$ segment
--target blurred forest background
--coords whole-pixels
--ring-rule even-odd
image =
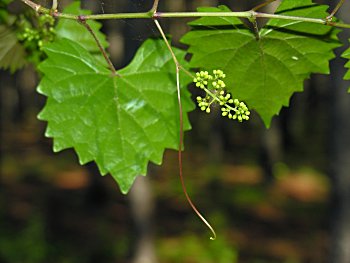
[[[34,91],[40,77],[30,65],[12,75],[9,71],[0,70],[1,118],[0,228],[0,263],[127,263],[170,263],[174,262],[195,263],[217,262],[222,263],[350,263],[350,117],[350,95],[346,93],[349,84],[342,80],[345,60],[338,58],[331,63],[331,76],[315,75],[305,83],[305,91],[292,96],[289,108],[284,108],[279,116],[274,118],[271,129],[266,130],[258,116],[253,115],[251,121],[242,124],[229,122],[215,114],[207,115],[197,110],[189,114],[194,128],[185,134],[184,172],[186,184],[193,200],[215,228],[218,235],[217,241],[209,241],[210,233],[189,207],[185,199],[178,176],[177,152],[166,151],[162,166],[149,165],[148,177],[139,177],[128,196],[122,195],[112,178],[100,176],[94,164],[80,166],[72,149],[56,154],[52,153],[52,140],[44,137],[46,123],[35,118],[45,103],[45,98]],[[121,20],[117,21],[103,21],[103,31],[107,34],[110,45],[108,51],[116,67],[120,68],[129,63],[138,47],[146,38],[160,36],[151,20]],[[196,7],[226,4],[236,11],[250,9],[262,1],[248,0],[162,0],[159,7],[160,11],[193,11]],[[152,5],[152,0],[82,0],[83,7],[96,13],[139,12],[148,10]],[[187,19],[165,19],[161,22],[179,47],[179,38],[188,30]],[[338,15],[349,24],[350,4],[348,0]],[[9,9],[18,14],[27,8],[18,0]],[[346,45],[350,30],[340,34],[341,39]],[[71,1],[62,0],[58,2],[61,9]],[[315,1],[335,6],[338,1]],[[52,1],[35,1],[49,7]],[[338,56],[346,48],[337,49]]]

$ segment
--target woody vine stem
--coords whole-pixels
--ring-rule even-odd
[[[262,4],[248,11],[238,12],[158,12],[157,9],[159,0],[155,0],[152,8],[148,12],[130,13],[102,14],[84,15],[85,20],[97,20],[120,19],[136,19],[140,18],[145,19],[174,18],[185,18],[208,17],[235,17],[252,19],[250,18],[265,18],[287,20],[321,24],[341,28],[350,28],[350,24],[332,21],[334,14],[338,11],[345,1],[346,0],[340,0],[335,8],[327,18],[314,18],[284,15],[265,13],[255,11],[276,0],[267,0]],[[63,13],[57,11],[56,6],[57,0],[53,0],[52,8],[50,9],[41,6],[30,0],[20,0],[24,3],[32,8],[39,13],[52,15],[53,17],[57,17],[74,20],[79,20],[78,15]]]
[[[184,18],[207,17],[233,17],[246,18],[252,23],[256,39],[259,40],[259,30],[257,22],[257,18],[272,18],[276,19],[297,21],[301,22],[322,24],[328,26],[343,28],[350,28],[350,24],[333,21],[333,17],[340,8],[344,4],[345,0],[340,0],[329,16],[322,18],[314,18],[282,15],[257,12],[261,8],[275,1],[276,0],[268,0],[248,11],[240,12],[158,12],[159,0],[154,0],[152,7],[148,12],[134,13],[101,14],[89,15],[77,15],[62,13],[57,10],[58,4],[58,0],[53,0],[51,8],[46,8],[30,0],[20,0],[40,14],[48,14],[55,18],[61,18],[75,20],[83,25],[87,29],[94,39],[105,59],[113,76],[118,76],[117,72],[104,49],[91,28],[86,22],[88,20],[123,19],[132,19],[143,18],[153,19],[155,24],[161,35],[172,57],[176,71],[176,84],[179,113],[179,122],[180,126],[179,133],[178,159],[179,165],[179,174],[183,190],[187,200],[191,207],[197,215],[210,230],[212,233],[211,240],[216,239],[216,234],[213,228],[198,210],[191,200],[186,189],[183,177],[182,166],[183,125],[183,111],[181,102],[180,79],[180,70],[193,78],[194,76],[180,65],[172,49],[158,20],[162,18]]]
[[[179,79],[180,69],[183,69],[179,63],[170,45],[160,24],[157,19],[153,19],[167,47],[171,54],[176,67],[176,79],[177,95],[179,111],[179,122],[180,126],[179,135],[178,158],[179,166],[179,174],[183,191],[185,195],[188,202],[193,210],[197,215],[211,231],[213,235],[209,238],[212,240],[216,240],[216,234],[214,229],[198,210],[192,201],[188,194],[184,181],[183,177],[182,160],[182,156],[183,134],[183,113],[181,100],[180,81]],[[188,74],[190,72],[185,72]],[[157,3],[158,1],[154,2]]]

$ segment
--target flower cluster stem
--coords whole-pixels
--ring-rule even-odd
[[[210,90],[204,87],[203,89],[207,94],[211,96],[213,100],[218,101],[216,102],[220,103],[220,101],[218,97],[213,94]],[[228,104],[226,103],[223,105],[225,106],[231,110],[233,110],[235,109]]]
[[[275,0],[268,0],[258,5],[253,8],[252,7],[252,11],[256,11],[268,5],[273,2],[277,1]]]

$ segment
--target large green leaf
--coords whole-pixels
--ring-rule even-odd
[[[75,20],[65,19],[60,19],[56,27],[55,27],[57,38],[67,38],[79,43],[81,45],[102,62],[105,63],[105,61],[93,37],[87,29],[82,25]],[[92,20],[88,20],[87,22],[96,35],[100,42],[103,47],[106,48],[108,47],[108,43],[104,34],[100,32],[101,27],[102,27],[101,23]],[[63,12],[66,13],[78,15],[87,15],[91,14],[91,10],[80,9],[80,1],[76,1],[64,8]]]
[[[123,193],[127,192],[136,176],[145,175],[149,160],[160,165],[165,148],[178,149],[179,125],[178,109],[176,97],[175,66],[165,44],[159,40],[148,40],[140,47],[133,60],[126,68],[118,71],[118,76],[113,77],[108,69],[101,63],[95,60],[86,49],[67,39],[62,39],[45,47],[45,51],[48,57],[39,67],[44,76],[37,90],[48,97],[47,104],[39,115],[40,119],[48,121],[46,136],[54,138],[54,151],[59,151],[73,146],[82,164],[95,160],[102,174],[111,173],[118,183]],[[182,88],[182,94],[184,113],[184,130],[191,129],[186,113],[194,108],[189,92]],[[176,55],[184,66],[187,66],[183,58],[185,53],[178,49],[174,49]],[[185,86],[191,81],[188,77],[181,76],[182,85]]]
[[[269,126],[272,117],[280,112],[281,106],[288,106],[289,100],[293,93],[303,89],[303,81],[313,73],[329,73],[329,60],[334,57],[332,50],[339,45],[336,35],[337,31],[332,28],[323,25],[276,19],[271,19],[259,33],[261,39],[257,40],[255,34],[243,24],[239,18],[218,18],[204,17],[189,23],[194,28],[182,38],[182,42],[189,45],[188,52],[192,54],[190,65],[194,68],[198,68],[210,70],[215,69],[221,69],[226,73],[228,88],[237,98],[246,102],[249,106],[257,111],[263,120],[266,126]],[[327,16],[327,6],[313,4],[311,0],[284,0],[279,7],[276,12],[280,14],[287,15],[323,18]],[[230,11],[227,7],[221,6],[217,8],[200,8],[199,11],[211,12]]]
[[[345,67],[349,69],[346,73],[344,77],[345,80],[350,80],[350,61],[348,61],[345,66]],[[349,48],[342,54],[342,58],[343,57],[350,60],[350,48]],[[348,91],[350,94],[350,87]]]

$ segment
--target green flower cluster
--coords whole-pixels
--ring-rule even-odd
[[[54,41],[56,35],[54,25],[55,25],[55,21],[53,17],[49,15],[45,14],[45,15],[34,16],[33,19],[28,19],[24,16],[22,16],[17,23],[18,27],[17,38],[26,50],[26,59],[35,65],[37,65],[44,60],[46,56],[42,50],[45,45],[53,41]]]
[[[38,17],[36,28],[31,25],[31,24],[24,20],[23,21],[21,27],[24,29],[19,32],[18,37],[19,40],[24,43],[24,46],[28,49],[32,50],[39,49],[39,50],[43,47],[45,43],[52,42],[55,36],[54,23],[55,21],[53,17],[49,15],[42,15]]]
[[[196,77],[193,80],[194,84],[195,82],[196,87],[203,89],[208,85],[208,81],[212,80],[213,78],[213,76],[209,75],[208,71],[201,71],[196,73]]]
[[[231,119],[241,122],[245,120],[249,120],[250,112],[246,104],[242,102],[237,99],[233,99],[230,93],[225,90],[226,85],[223,79],[226,77],[226,76],[222,70],[213,70],[213,75],[209,74],[208,71],[203,71],[197,72],[193,81],[196,86],[204,90],[206,94],[204,97],[197,96],[197,103],[201,110],[210,113],[211,111],[211,105],[214,103],[218,103],[221,107],[222,115]]]
[[[244,102],[241,102],[237,99],[233,99],[235,100],[230,99],[229,102],[231,102],[232,101],[234,105],[234,108],[228,107],[223,107],[221,108],[222,114],[222,116],[226,116],[230,119],[237,120],[240,122],[242,122],[244,120],[249,120],[250,112],[247,106]]]

